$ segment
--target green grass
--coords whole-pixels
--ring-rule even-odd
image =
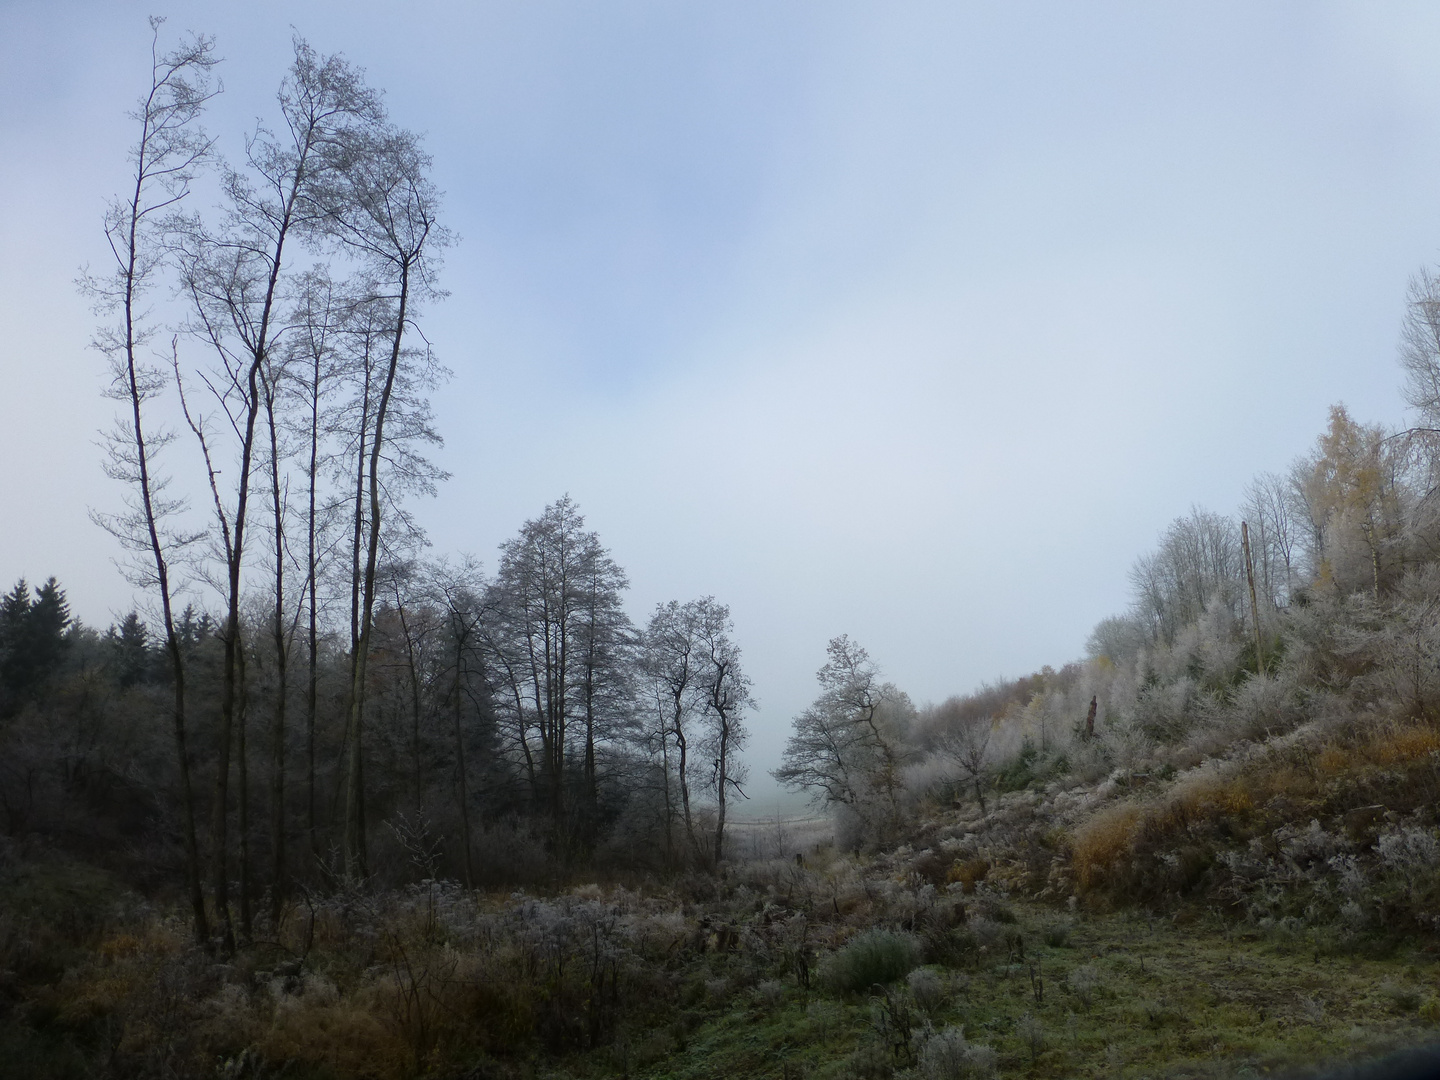
[[[1042,944],[1041,928],[1054,921],[1053,911],[1021,906],[1016,910],[1032,944],[1025,963],[1002,961],[949,970],[967,984],[930,1017],[935,1029],[961,1024],[971,1042],[988,1044],[999,1053],[1001,1076],[1039,1077],[1118,1076],[1218,1077],[1348,1059],[1436,1037],[1440,1010],[1414,1004],[1433,999],[1440,985],[1440,964],[1432,954],[1397,954],[1385,959],[1328,955],[1306,942],[1277,943],[1212,921],[1180,925],[1131,913],[1078,917],[1063,948]],[[701,1080],[735,1076],[837,1078],[853,1075],[851,1055],[877,1041],[870,1002],[803,993],[791,982],[779,1007],[765,1009],[746,1000],[698,1025],[680,1049],[631,1072],[651,1080]],[[1087,1002],[1067,985],[1070,972],[1083,965],[1094,968],[1100,981]],[[1027,1013],[1041,1026],[1044,1041],[1035,1061],[1021,1029]]]

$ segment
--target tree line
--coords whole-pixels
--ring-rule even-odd
[[[1133,562],[1129,610],[1100,621],[1087,640],[1087,657],[917,709],[848,636],[832,640],[815,702],[799,716],[776,778],[838,814],[843,844],[876,846],[899,835],[902,823],[927,799],[972,800],[984,813],[987,795],[1047,779],[1096,780],[1117,770],[1146,770],[1191,752],[1221,753],[1258,735],[1287,730],[1303,718],[1347,713],[1388,722],[1429,722],[1440,716],[1440,278],[1425,270],[1413,278],[1406,301],[1398,351],[1412,423],[1393,429],[1357,421],[1343,405],[1334,405],[1314,446],[1282,471],[1261,473],[1248,484],[1233,515],[1196,506],[1165,528],[1154,548]]]
[[[674,867],[723,859],[727,809],[741,792],[750,693],[727,607],[711,598],[662,605],[642,629],[623,610],[628,579],[568,496],[549,505],[503,546],[493,576],[471,561],[431,560],[408,502],[445,478],[427,454],[440,445],[427,396],[447,376],[420,328],[425,309],[440,298],[441,254],[452,242],[420,138],[394,122],[360,69],[297,38],[269,118],[257,123],[232,161],[200,124],[218,90],[214,39],[193,34],[164,49],[162,20],[153,19],[150,82],[134,111],[129,184],[103,217],[111,265],[80,277],[100,319],[93,344],[106,359],[118,418],[105,440],[107,470],[125,492],[121,510],[93,515],[126,549],[125,568],[146,606],[103,635],[52,613],[59,586],[15,587],[16,626],[60,625],[60,635],[5,631],[5,733],[40,777],[64,754],[46,732],[77,724],[106,727],[86,710],[137,709],[144,742],[168,728],[169,766],[149,752],[130,778],[173,844],[197,940],[229,950],[298,888],[396,873],[395,858],[476,882],[560,872],[608,857]],[[88,678],[106,686],[107,704],[73,689]],[[193,475],[203,494],[192,502],[181,490]],[[52,664],[29,658],[58,640]]]

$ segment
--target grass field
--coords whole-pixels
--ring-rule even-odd
[[[1019,939],[983,947],[968,964],[929,967],[941,992],[927,1011],[905,985],[845,998],[803,992],[792,982],[751,992],[718,1016],[699,1009],[660,1034],[670,1044],[658,1061],[631,1054],[619,1071],[656,1080],[697,1080],[743,1076],[836,1078],[914,1072],[926,1029],[961,1025],[968,1040],[994,1049],[1002,1077],[1229,1077],[1308,1069],[1433,1039],[1440,1020],[1440,966],[1434,953],[1401,951],[1382,958],[1337,954],[1304,939],[1276,939],[1226,927],[1208,917],[1182,924],[1128,913],[1061,918],[1048,909],[1013,905]],[[547,1074],[559,1078],[594,1065],[576,1062]],[[908,1041],[895,1029],[909,1022]]]

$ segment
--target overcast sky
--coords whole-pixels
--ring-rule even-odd
[[[171,3],[167,30],[216,34],[226,90],[206,122],[233,154],[255,117],[270,116],[294,31],[366,68],[398,123],[426,132],[449,223],[462,238],[445,263],[450,299],[427,312],[424,330],[455,375],[435,401],[451,480],[418,512],[438,552],[472,552],[493,568],[496,544],[567,491],[630,575],[636,622],[660,601],[712,594],[730,605],[759,701],[751,759],[757,777],[776,763],[792,715],[809,701],[828,637],[849,632],[918,703],[1078,657],[1093,623],[1128,604],[1127,568],[1192,502],[1230,513],[1255,472],[1281,469],[1310,446],[1336,400],[1366,421],[1401,422],[1395,350],[1408,276],[1440,258],[1440,11],[1434,4],[775,3],[352,3]],[[102,475],[95,439],[111,415],[86,305],[71,285],[81,265],[103,265],[102,204],[124,185],[132,127],[123,115],[148,78],[148,7],[128,2],[2,1],[0,21],[0,584],[58,575],[85,621],[103,625],[133,601],[88,510],[115,508],[119,493]]]

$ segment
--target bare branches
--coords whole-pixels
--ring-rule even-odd
[[[871,829],[886,830],[896,824],[906,732],[912,710],[906,697],[891,685],[880,683],[878,670],[863,648],[842,634],[827,644],[827,661],[816,675],[822,690],[813,705],[794,719],[794,730],[785,751],[781,767],[771,773],[779,782],[796,790],[808,790],[817,804],[844,806],[858,815]]]
[[[129,406],[106,438],[107,474],[127,485],[124,513],[91,515],[132,554],[127,566],[133,583],[157,594],[161,607],[174,688],[173,731],[181,779],[187,880],[197,941],[208,939],[208,922],[199,882],[198,851],[189,767],[183,655],[175,628],[169,559],[199,538],[170,525],[184,507],[184,500],[165,497],[170,478],[153,472],[153,456],[173,439],[167,430],[146,430],[146,407],[165,386],[164,374],[138,354],[154,332],[138,306],[162,261],[164,250],[151,223],[155,215],[183,200],[200,165],[208,158],[212,144],[195,122],[215,92],[209,79],[215,60],[212,39],[192,35],[169,53],[159,54],[160,19],[152,18],[151,87],[132,116],[141,129],[130,156],[135,168],[129,197],[112,200],[104,219],[105,236],[116,265],[103,277],[81,276],[80,286],[93,299],[97,315],[119,315],[119,322],[99,329],[92,344],[107,358],[111,371],[109,395]]]

